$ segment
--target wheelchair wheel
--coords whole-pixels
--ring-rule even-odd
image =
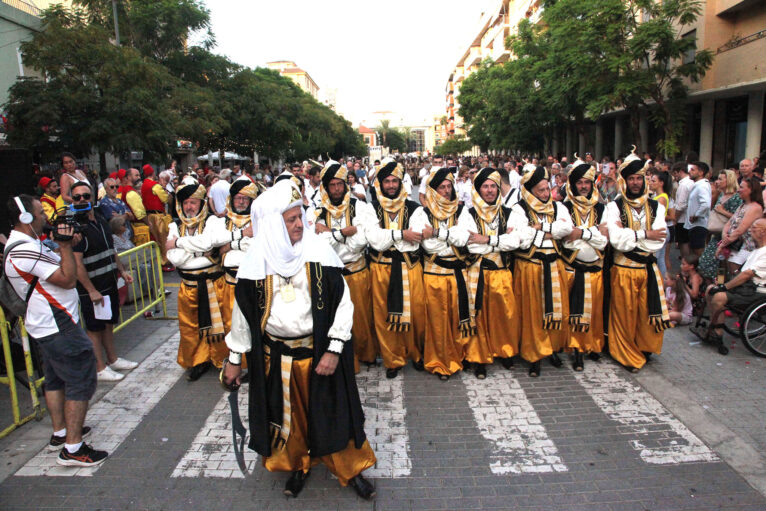
[[[766,299],[761,299],[749,306],[742,315],[740,319],[740,337],[745,347],[756,356],[762,357],[766,358]]]

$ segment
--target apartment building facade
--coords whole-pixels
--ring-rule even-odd
[[[693,151],[715,168],[733,167],[742,159],[757,156],[766,146],[766,120],[764,100],[766,89],[766,3],[761,0],[703,0],[701,14],[694,24],[678,30],[681,36],[696,39],[696,49],[710,49],[715,55],[712,67],[699,83],[691,84],[686,109],[686,126],[681,145],[684,153]],[[460,83],[477,69],[482,60],[488,57],[495,62],[503,62],[513,57],[502,43],[524,17],[536,22],[542,12],[538,0],[514,1],[500,1],[484,14],[475,38],[450,74],[446,87],[449,134],[465,133],[463,122],[458,113]],[[581,154],[590,151],[598,158],[623,156],[633,141],[640,138],[643,142],[640,150],[653,153],[662,134],[649,120],[645,112],[641,113],[638,135],[632,133],[632,124],[626,112],[617,110],[601,116],[580,133],[572,126],[563,126],[548,137],[547,152],[571,157],[576,150]]]

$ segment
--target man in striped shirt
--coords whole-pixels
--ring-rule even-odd
[[[88,404],[97,387],[96,364],[92,344],[79,324],[78,297],[75,287],[77,277],[72,247],[73,228],[59,224],[57,234],[67,236],[69,240],[57,237],[61,255],[53,252],[39,241],[46,219],[40,201],[28,195],[22,195],[8,200],[7,211],[13,227],[6,246],[4,262],[5,274],[17,295],[28,302],[24,321],[29,335],[36,343],[42,355],[45,384],[45,398],[54,431],[48,446],[49,450],[62,448],[57,460],[58,464],[68,466],[93,466],[101,463],[109,456],[106,452],[96,450],[82,441],[92,428],[84,425]]]

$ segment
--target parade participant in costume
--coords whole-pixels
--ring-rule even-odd
[[[519,245],[519,238],[509,224],[510,210],[502,206],[500,195],[501,175],[496,169],[487,167],[482,169],[476,174],[471,191],[471,207],[463,210],[458,223],[469,235],[467,247],[470,253],[479,256],[479,260],[470,268],[469,274],[472,314],[477,329],[476,333],[467,343],[464,360],[473,364],[476,377],[482,379],[486,377],[486,364],[492,363],[494,357],[499,358],[506,369],[513,367],[513,358],[518,352],[517,308],[514,293],[514,280],[510,267],[510,251],[517,249]]]
[[[476,331],[475,322],[471,316],[469,289],[466,263],[470,264],[471,258],[465,246],[469,238],[469,232],[457,223],[464,206],[459,206],[455,189],[455,177],[451,169],[434,167],[423,181],[424,203],[427,223],[422,228],[423,238],[422,245],[425,252],[423,267],[425,300],[426,306],[424,352],[425,369],[446,381],[451,375],[462,369],[465,345],[469,338]],[[416,230],[422,227],[412,224]]]
[[[167,240],[169,225],[172,221],[172,217],[166,212],[166,204],[169,198],[169,194],[158,182],[153,179],[154,170],[151,165],[147,164],[143,166],[144,178],[141,188],[141,196],[144,207],[146,211],[146,219],[149,227],[152,240],[156,241],[160,249],[162,269],[166,272],[173,271],[173,267],[168,263],[165,246]]]
[[[151,234],[143,201],[136,189],[141,180],[138,169],[132,168],[128,170],[122,169],[118,170],[118,177],[121,181],[121,185],[118,189],[118,196],[124,202],[128,208],[131,216],[131,223],[133,234],[133,243],[137,246],[151,242]]]
[[[568,320],[568,281],[563,257],[570,261],[574,256],[562,246],[562,240],[572,232],[573,227],[570,215],[565,206],[552,200],[548,173],[545,167],[526,164],[522,177],[521,200],[512,207],[511,222],[520,239],[520,248],[516,253],[516,261],[514,273],[514,292],[517,297],[524,297],[525,306],[519,309],[520,349],[522,357],[530,363],[529,375],[536,378],[541,372],[540,360],[548,356],[555,367],[563,365],[557,354],[566,344],[569,329],[562,329],[562,323]]]
[[[608,242],[606,225],[602,224],[605,205],[599,202],[599,194],[595,182],[597,171],[596,164],[577,160],[568,174],[568,190],[567,199],[564,203],[570,214],[574,227],[571,233],[564,239],[564,247],[574,252],[574,257],[568,265],[573,269],[569,290],[569,330],[567,348],[573,350],[574,360],[573,366],[576,371],[582,371],[584,367],[583,353],[588,353],[591,358],[597,360],[603,347],[604,330],[603,319],[603,252]]]
[[[345,266],[343,272],[354,307],[353,329],[354,352],[358,360],[373,365],[380,351],[374,327],[372,308],[370,270],[364,253],[367,246],[366,230],[368,226],[377,224],[375,213],[371,206],[353,197],[346,181],[347,168],[330,159],[321,172],[319,194],[322,207],[317,213],[316,232],[332,246]]]
[[[375,195],[372,204],[377,216],[377,225],[371,225],[366,234],[370,246],[373,310],[375,328],[388,378],[395,378],[409,356],[417,370],[423,370],[422,354],[425,329],[425,305],[422,268],[419,251],[423,235],[412,227],[426,224],[425,212],[417,203],[409,200],[402,184],[404,169],[393,158],[385,158],[377,172],[374,185]]]
[[[303,208],[306,213],[305,217],[306,223],[305,227],[308,229],[314,230],[317,215],[316,210],[307,197],[305,191],[305,181],[303,178],[288,171],[284,171],[275,178],[275,183],[285,180],[289,180],[297,185],[301,193],[303,200]]]
[[[190,370],[187,374],[187,380],[195,381],[210,368],[210,363],[220,366],[228,351],[224,341],[224,324],[220,305],[226,283],[218,259],[212,257],[212,252],[196,252],[182,248],[184,238],[203,232],[208,215],[205,188],[191,177],[186,177],[176,191],[177,199],[177,211],[181,225],[171,224],[168,237],[168,259],[177,269],[182,280],[178,294],[178,308],[180,339],[178,358],[179,365]]]
[[[629,370],[636,372],[645,364],[650,353],[661,353],[663,338],[663,331],[670,326],[669,312],[666,304],[661,273],[658,268],[654,254],[662,248],[666,234],[665,208],[655,200],[649,199],[645,176],[648,165],[636,155],[634,150],[618,168],[618,185],[622,196],[606,205],[606,220],[608,228],[609,240],[614,250],[609,272],[610,294],[605,296],[605,302],[610,303],[607,334],[610,355]]]
[[[251,224],[251,214],[252,202],[258,195],[258,187],[249,177],[243,176],[234,181],[230,187],[225,216],[221,217],[211,215],[205,223],[204,231],[198,235],[185,237],[177,241],[176,246],[190,252],[205,253],[217,249],[221,260],[221,266],[225,274],[224,279],[227,285],[223,289],[221,301],[221,311],[223,319],[225,333],[229,333],[231,322],[231,316],[234,305],[234,287],[236,283],[236,276],[241,263],[245,256],[252,240],[253,230]]]
[[[57,212],[56,203],[59,193],[59,187],[56,181],[48,177],[42,177],[38,183],[43,193],[40,199],[48,223],[50,224],[55,220]]]
[[[360,473],[375,464],[376,458],[364,435],[364,418],[354,374],[353,346],[349,345],[354,307],[342,273],[343,264],[329,245],[304,227],[301,195],[294,183],[278,182],[254,202],[255,238],[239,271],[231,332],[225,338],[231,352],[221,374],[222,384],[235,389],[239,384],[241,353],[245,353],[250,370],[249,399],[250,438],[249,447],[259,453],[267,470],[293,472],[284,489],[286,495],[296,497],[303,487],[312,467],[322,462],[343,486],[351,485],[362,498],[369,499],[375,496],[374,488]]]

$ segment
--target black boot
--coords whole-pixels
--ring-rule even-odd
[[[474,373],[477,379],[485,379],[487,374],[485,364],[481,364],[477,363],[474,368]]]
[[[528,373],[530,377],[538,377],[541,373],[541,363],[539,360],[535,362],[530,364],[529,373]]]
[[[302,490],[310,474],[310,470],[304,473],[304,472],[299,470],[292,473],[291,477],[288,480],[283,491],[284,494],[289,497],[297,497]]]
[[[388,368],[390,369],[386,369],[386,376],[388,379],[392,379],[396,377],[400,368],[392,368],[394,369]]]
[[[412,364],[415,370],[420,371],[424,371],[424,362],[422,358],[418,361],[413,361]]]
[[[578,372],[584,370],[584,358],[582,353],[578,349],[574,349],[574,356],[573,369]]]
[[[372,500],[376,496],[376,492],[374,486],[368,481],[360,474],[349,480],[349,484],[356,492],[358,496],[365,500]]]
[[[559,368],[562,367],[563,363],[557,353],[554,352],[549,358],[549,361],[553,367]]]
[[[601,357],[601,354],[596,352],[591,352],[588,354],[588,358],[593,361],[599,361]]]
[[[197,381],[203,374],[209,370],[210,366],[210,362],[205,362],[195,366],[190,369],[185,377],[189,381]]]
[[[509,370],[513,368],[514,366],[514,362],[513,357],[506,357],[508,358],[503,358],[501,359],[501,363],[504,368]]]

